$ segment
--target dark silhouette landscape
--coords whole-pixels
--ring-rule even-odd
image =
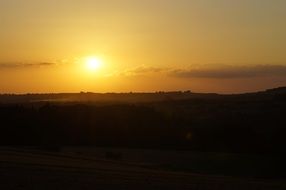
[[[124,170],[133,170],[145,175],[167,175],[159,179],[165,180],[172,175],[185,175],[187,181],[173,182],[177,185],[189,185],[193,188],[204,189],[214,189],[206,184],[200,186],[198,180],[211,179],[222,176],[216,183],[219,189],[227,189],[236,184],[235,180],[244,180],[240,189],[282,189],[286,187],[284,181],[286,174],[285,170],[286,122],[286,88],[282,87],[254,93],[226,95],[194,93],[190,91],[143,93],[112,93],[102,94],[89,92],[56,94],[32,94],[20,95],[6,94],[0,95],[1,130],[0,137],[2,170],[6,171],[2,178],[2,182],[6,175],[14,175],[21,185],[30,187],[28,182],[20,177],[25,171],[33,180],[36,170],[48,172],[44,178],[36,180],[39,186],[46,183],[62,184],[58,182],[49,182],[54,174],[64,172],[69,174],[73,167],[79,181],[89,184],[97,183],[91,179],[96,176],[100,165],[101,170],[106,170],[105,166],[114,170],[118,167]],[[146,180],[165,188],[163,184],[152,181],[154,178],[142,177]],[[104,184],[104,188],[113,188],[117,183],[110,183],[108,187]],[[54,171],[54,167],[59,167],[65,171]],[[69,175],[65,178],[57,180],[73,180]],[[130,180],[128,176],[133,174],[128,172],[126,179]],[[92,172],[87,178],[82,176]],[[113,179],[112,175],[107,174],[108,178]],[[65,188],[71,188],[68,184]]]

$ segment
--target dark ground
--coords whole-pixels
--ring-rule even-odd
[[[286,184],[284,180],[270,179],[264,180],[258,179],[231,177],[227,177],[212,175],[204,175],[180,172],[174,172],[158,169],[148,169],[148,163],[132,163],[124,161],[119,161],[104,159],[99,159],[95,157],[89,156],[78,155],[69,148],[69,152],[49,152],[32,149],[22,148],[2,147],[0,150],[0,189],[7,189],[19,190],[30,189],[51,189],[55,190],[60,189],[117,189],[173,189],[222,190],[226,189],[239,190],[255,190],[260,189],[279,190],[286,189]]]
[[[129,93],[117,94],[113,93],[103,94],[90,93],[54,94],[0,95],[0,153],[0,189],[134,189],[222,189],[253,190],[276,189],[286,189],[286,137],[286,88],[278,88],[262,92],[232,95],[204,94],[185,92]]]

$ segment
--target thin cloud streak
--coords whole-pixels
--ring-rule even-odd
[[[50,66],[57,64],[55,63],[48,62],[32,63],[22,63],[16,62],[13,62],[9,63],[0,63],[0,69],[6,69],[21,68],[28,68],[35,67]]]
[[[280,76],[286,76],[286,65],[260,65],[244,66],[226,65],[208,66],[204,66],[187,69],[177,68],[150,67],[143,65],[138,67],[126,70],[122,72],[118,72],[114,75],[128,76],[132,76],[152,74],[164,74],[168,76],[179,78],[205,78],[224,79],[247,78],[261,77]]]
[[[152,73],[157,73],[162,72],[167,70],[165,68],[153,67],[142,65],[141,66],[131,69],[129,69],[123,72],[126,73],[124,74],[131,75],[141,74]]]
[[[285,76],[286,78],[286,66],[282,65],[256,65],[254,66],[226,66],[218,68],[207,68],[185,69],[175,69],[169,72],[168,74],[173,77],[184,78],[212,78],[221,79],[242,78],[262,77],[277,76]]]
[[[165,72],[169,69],[166,68],[154,67],[143,65],[139,66],[134,68],[126,69],[122,71],[118,71],[114,72],[107,76],[134,76],[150,74],[161,73]]]

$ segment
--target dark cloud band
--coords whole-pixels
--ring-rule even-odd
[[[11,62],[9,63],[0,63],[0,69],[18,68],[25,68],[34,67],[49,66],[56,64],[54,63],[47,62],[33,63],[23,63],[15,62]]]
[[[256,65],[254,66],[226,66],[218,68],[210,68],[212,69],[206,68],[186,69],[176,69],[169,71],[169,75],[174,77],[185,78],[215,78],[222,79],[227,78],[225,79],[234,78],[246,78],[253,77],[274,76],[286,76],[286,66],[282,65]]]

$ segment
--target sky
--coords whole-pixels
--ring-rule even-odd
[[[42,93],[91,91],[96,92],[139,92],[189,90],[197,92],[237,93],[261,90],[286,85],[286,0],[280,0],[143,0],[5,0],[0,0],[0,93]],[[98,67],[94,68],[87,67],[89,61],[100,63]]]

